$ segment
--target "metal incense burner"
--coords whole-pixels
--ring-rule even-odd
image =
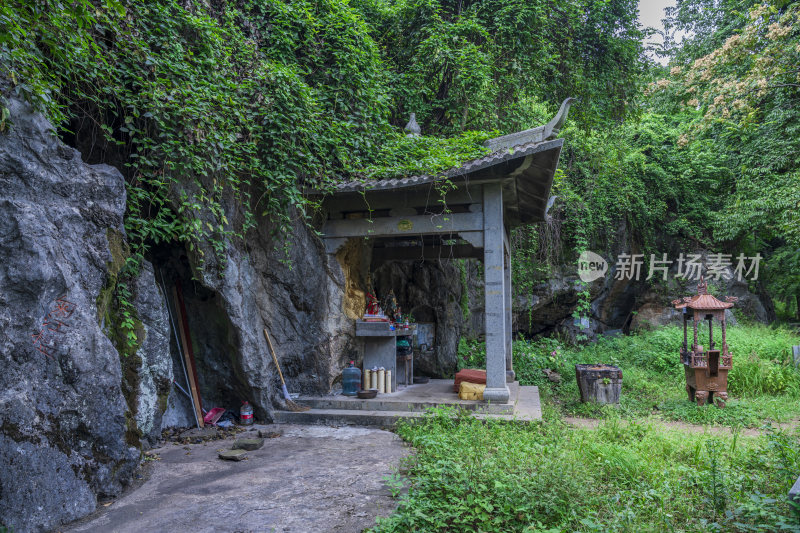
[[[724,407],[728,398],[727,389],[728,373],[732,366],[732,357],[726,342],[726,325],[725,310],[733,307],[738,298],[728,296],[724,302],[707,293],[707,283],[701,277],[696,295],[672,301],[676,309],[681,309],[683,314],[684,336],[680,352],[685,371],[687,393],[690,401],[695,401],[699,407],[709,401],[720,407]],[[700,344],[698,338],[698,327],[702,320],[708,320],[708,349]],[[713,334],[713,322],[715,318],[721,326],[721,349],[717,349]],[[688,343],[688,321],[693,319],[693,342],[690,350]]]

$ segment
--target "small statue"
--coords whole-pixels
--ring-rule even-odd
[[[397,300],[392,289],[386,296],[384,302],[384,309],[387,316],[393,320],[396,320],[396,314],[398,310]]]
[[[366,315],[380,315],[380,308],[377,299],[374,294],[367,293],[367,302]]]
[[[419,137],[421,133],[421,129],[417,122],[415,113],[411,113],[409,121],[404,128],[407,133],[406,137]]]

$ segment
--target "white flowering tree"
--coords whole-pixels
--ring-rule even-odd
[[[800,317],[800,226],[800,3],[773,0],[753,5],[734,26],[707,36],[695,36],[695,41],[704,39],[718,43],[710,52],[704,50],[699,57],[674,56],[668,76],[654,82],[648,89],[651,94],[669,98],[673,102],[697,113],[697,119],[687,126],[677,143],[680,148],[689,149],[697,143],[713,143],[722,159],[727,159],[735,178],[732,190],[720,191],[720,203],[726,207],[716,214],[715,238],[766,251],[771,257],[768,270],[774,292],[792,305]]]

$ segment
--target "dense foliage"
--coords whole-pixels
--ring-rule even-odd
[[[625,101],[638,78],[639,35],[632,0],[570,2],[551,12],[549,2],[401,2],[285,1],[212,4],[137,0],[82,0],[70,3],[15,0],[0,6],[0,66],[12,90],[38,104],[90,161],[111,162],[126,171],[129,197],[126,225],[134,254],[143,254],[149,245],[167,240],[185,241],[202,258],[221,260],[232,236],[242,236],[261,213],[279,221],[306,207],[305,186],[320,188],[345,177],[380,177],[442,170],[485,153],[480,143],[487,136],[470,132],[446,140],[434,136],[482,129],[507,131],[540,123],[553,113],[559,100],[570,94],[587,96],[583,123],[625,117]],[[397,132],[411,110],[416,112],[429,138],[409,139]]]
[[[589,133],[573,126],[563,131],[567,141],[560,165],[564,173],[553,188],[559,199],[552,210],[551,232],[525,227],[517,238],[516,287],[523,292],[535,279],[547,277],[553,265],[571,263],[582,249],[610,250],[624,237],[630,250],[652,253],[705,249],[734,255],[759,253],[767,259],[761,277],[787,316],[800,317],[800,252],[798,208],[800,204],[800,144],[798,106],[800,83],[800,28],[797,3],[780,0],[756,3],[730,0],[680,0],[665,21],[668,32],[688,32],[689,38],[680,44],[669,40],[663,53],[671,62],[666,68],[653,63],[646,74],[653,81],[635,100],[638,115],[609,130],[596,122]],[[561,247],[551,246],[554,231]]]
[[[771,290],[790,313],[798,313],[800,240],[797,111],[798,18],[796,2],[774,0],[754,5],[736,0],[681,0],[666,20],[667,32],[688,31],[691,37],[680,44],[668,39],[663,52],[672,62],[666,69],[646,61],[633,0],[572,0],[555,4],[548,1],[343,0],[215,3],[139,0],[82,0],[75,2],[13,0],[0,5],[0,69],[8,87],[46,110],[66,139],[79,147],[90,161],[107,161],[125,170],[130,204],[126,224],[134,255],[161,241],[184,241],[204,261],[224,261],[226,247],[265,214],[276,228],[287,227],[289,217],[307,212],[306,187],[324,188],[342,178],[364,179],[440,171],[483,154],[484,131],[509,132],[544,123],[567,95],[580,98],[563,133],[567,141],[553,193],[558,196],[548,228],[521,228],[515,237],[515,286],[523,293],[560,263],[570,263],[582,249],[608,250],[621,236],[644,251],[667,252],[686,245],[725,252],[766,255]],[[400,129],[414,111],[427,137],[407,139]],[[0,130],[9,127],[7,114],[1,113]]]
[[[691,49],[697,49],[693,55],[687,55],[687,48],[677,51],[668,77],[656,82],[659,97],[677,106],[684,106],[696,111],[698,119],[686,125],[685,132],[679,140],[680,145],[708,144],[721,154],[727,154],[727,165],[731,170],[733,181],[729,187],[722,188],[722,209],[714,220],[714,236],[718,241],[765,252],[769,259],[767,272],[770,278],[772,292],[800,317],[800,214],[800,169],[798,163],[800,152],[800,115],[797,110],[800,96],[800,6],[795,2],[773,1],[755,4],[746,9],[723,11],[719,21],[711,24],[714,30],[694,39]],[[672,22],[679,28],[690,29],[691,18],[681,16],[680,9]],[[678,3],[682,9],[704,4],[696,0]],[[694,19],[705,24],[704,15]]]
[[[613,415],[632,419],[652,416],[666,420],[675,420],[700,424],[715,424],[759,427],[767,421],[786,422],[800,417],[800,373],[794,368],[790,346],[800,344],[800,336],[784,328],[772,328],[760,325],[740,325],[728,328],[728,342],[734,357],[734,364],[728,378],[730,398],[725,410],[710,406],[698,408],[686,399],[684,370],[677,357],[683,334],[681,328],[670,326],[626,336],[608,337],[585,347],[574,347],[554,337],[515,341],[514,346],[514,366],[519,382],[524,385],[538,385],[542,391],[548,391],[561,413],[574,416],[605,417],[612,413],[595,405],[581,403],[575,375],[574,364],[606,363],[618,365],[623,371],[621,406]],[[459,368],[485,368],[485,345],[475,341],[462,341],[459,350]],[[562,375],[562,382],[555,386],[543,372],[546,367]],[[701,331],[701,338],[708,332]]]
[[[466,129],[497,129],[506,132],[529,128],[542,123],[553,114],[555,105],[568,96],[581,97],[583,103],[571,115],[584,127],[621,120],[630,112],[628,103],[638,89],[641,71],[641,32],[636,22],[636,2],[629,0],[578,0],[558,3],[526,0],[443,1],[439,0],[358,0],[355,4],[372,24],[375,39],[385,51],[393,98],[397,105],[393,110],[396,120],[403,121],[409,112],[416,112],[425,131],[449,133]],[[549,104],[549,110],[541,106],[542,101]]]
[[[594,430],[571,429],[557,421],[522,425],[493,421],[481,421],[468,416],[452,419],[453,413],[437,410],[423,419],[401,425],[397,432],[417,450],[387,483],[401,495],[398,510],[388,518],[379,518],[374,532],[441,531],[500,532],[587,532],[702,531],[751,532],[797,531],[797,516],[785,498],[800,464],[800,449],[796,435],[773,429],[761,437],[676,432],[653,422],[625,424],[613,418]]]
[[[127,232],[133,266],[152,245],[167,241],[185,244],[206,268],[222,271],[228,247],[261,221],[278,231],[314,208],[305,188],[325,189],[340,179],[365,179],[438,172],[484,154],[486,136],[542,125],[568,95],[579,99],[562,134],[567,140],[553,189],[556,200],[545,225],[521,228],[513,235],[515,288],[524,294],[560,264],[571,265],[582,249],[609,250],[623,238],[644,253],[696,249],[765,255],[768,286],[787,314],[800,317],[800,105],[800,14],[797,1],[680,0],[667,18],[666,30],[690,32],[682,44],[669,39],[661,52],[670,62],[666,68],[646,60],[634,0],[241,0],[235,3],[167,0],[8,0],[0,3],[0,90],[21,95],[39,107],[90,163],[107,162],[123,170],[128,188]],[[787,346],[800,343],[788,330],[745,326],[729,330],[736,361],[730,375],[731,401],[726,409],[697,408],[686,400],[676,350],[681,334],[674,328],[601,341],[587,348],[568,347],[557,339],[515,342],[515,367],[522,383],[538,384],[553,404],[545,424],[521,428],[435,414],[399,431],[419,452],[405,465],[412,484],[397,513],[379,523],[377,531],[525,531],[776,530],[792,515],[782,498],[800,468],[797,440],[776,430],[759,440],[675,434],[640,418],[750,426],[797,417],[800,379],[788,362]],[[600,361],[624,365],[623,402],[619,411],[578,404],[573,364]],[[597,432],[568,430],[556,418],[557,413],[607,418]],[[462,366],[483,366],[485,353],[480,344],[464,342],[460,352]],[[409,139],[401,129],[414,111],[425,135]],[[115,295],[124,316],[129,295],[123,270]],[[589,312],[589,291],[578,285],[577,317]],[[552,385],[541,371],[546,367],[560,372],[564,382]],[[0,133],[14,126],[0,101]],[[399,491],[405,480],[398,475],[389,482]],[[127,343],[136,342],[136,333],[127,328]],[[622,431],[618,417],[632,424]]]
[[[363,167],[388,132],[384,118],[388,102],[379,52],[356,13],[340,2],[275,3],[247,2],[215,9],[178,2],[133,1],[96,3],[87,0],[68,4],[56,2],[12,2],[3,4],[1,62],[16,91],[39,101],[64,132],[74,132],[76,138],[98,136],[103,140],[87,148],[88,156],[120,163],[126,171],[129,197],[126,230],[141,253],[147,243],[183,239],[202,254],[214,246],[219,257],[229,236],[248,230],[254,214],[265,212],[274,217],[287,217],[287,208],[304,206],[303,185],[322,185],[349,170]]]

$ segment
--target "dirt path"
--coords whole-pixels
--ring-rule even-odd
[[[357,532],[374,525],[376,516],[390,515],[396,504],[383,480],[409,451],[400,438],[389,432],[369,428],[280,425],[256,427],[263,430],[284,432],[281,437],[267,439],[261,449],[248,452],[248,459],[240,462],[221,461],[217,456],[220,449],[230,449],[233,439],[214,441],[186,446],[170,444],[155,451],[160,459],[149,464],[149,477],[138,486],[94,515],[64,528],[65,532],[95,532],[138,533],[154,531],[229,532],[305,532],[310,531]]]
[[[729,435],[733,432],[732,428],[723,426],[710,426],[691,424],[679,421],[667,421],[655,419],[646,419],[646,421],[661,427],[694,433],[724,434]],[[564,417],[564,422],[575,427],[593,429],[597,428],[604,420],[578,417]],[[749,436],[758,436],[764,433],[764,430],[760,428],[741,428],[738,434]],[[800,426],[800,420],[794,420],[792,422],[772,425],[785,429],[790,429]],[[621,420],[621,424],[626,424],[627,420]]]

